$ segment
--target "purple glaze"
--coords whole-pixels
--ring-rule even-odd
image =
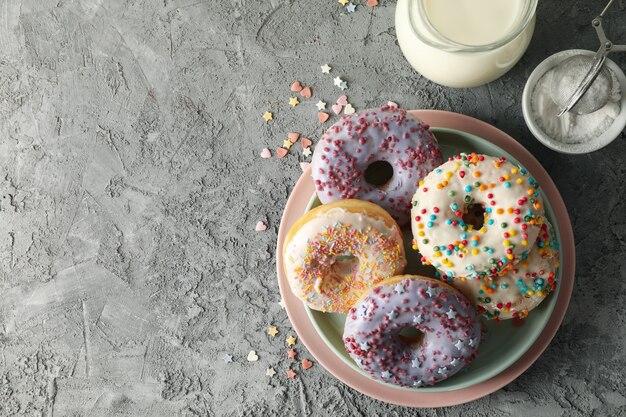
[[[435,280],[407,276],[407,278],[392,284],[384,284],[373,289],[348,312],[343,335],[344,346],[357,365],[375,379],[396,385],[408,387],[417,387],[434,384],[453,375],[475,358],[480,341],[480,324],[475,310],[468,300],[457,291],[447,285]],[[424,334],[421,343],[410,345],[401,340],[400,333],[405,327],[413,327]]]
[[[353,198],[370,201],[379,205],[388,211],[398,222],[401,226],[408,224],[410,219],[411,200],[421,180],[433,169],[443,163],[440,147],[428,126],[402,109],[386,105],[378,109],[372,109],[346,116],[342,116],[339,121],[328,129],[316,146],[311,163],[312,175],[320,201],[325,204],[336,200]],[[377,161],[388,161],[393,168],[393,175],[389,182],[383,186],[375,186],[364,180],[364,173],[368,166]]]

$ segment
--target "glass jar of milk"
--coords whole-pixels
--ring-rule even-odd
[[[497,79],[513,67],[525,52],[531,39],[535,25],[535,12],[538,0],[398,0],[395,19],[397,36],[402,51],[409,63],[422,75],[439,84],[452,87],[472,87],[481,85]]]

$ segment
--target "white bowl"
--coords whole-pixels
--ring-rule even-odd
[[[582,54],[591,56],[595,55],[595,52],[584,50],[575,49],[571,50],[565,50],[550,56],[537,66],[528,79],[523,92],[522,103],[523,116],[528,127],[534,136],[542,143],[546,146],[558,152],[570,154],[579,154],[588,153],[597,150],[606,146],[618,137],[626,126],[626,76],[619,66],[609,59],[605,60],[605,65],[614,73],[620,84],[621,92],[620,112],[612,124],[603,134],[584,143],[578,143],[570,144],[559,141],[551,137],[542,130],[533,116],[531,105],[531,97],[537,83],[547,71],[553,68],[565,59],[575,54]]]

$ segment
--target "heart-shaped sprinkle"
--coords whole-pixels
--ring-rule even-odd
[[[344,105],[348,104],[347,100],[347,96],[343,95],[344,96],[340,96],[337,101],[337,104]]]
[[[266,230],[267,229],[267,225],[262,221],[258,221],[256,224],[255,229],[257,232],[261,232]]]
[[[394,102],[390,101],[388,101],[387,105],[393,108],[398,108],[398,104]]]
[[[279,158],[283,158],[287,155],[288,151],[287,149],[283,148],[277,148],[276,152],[278,157]]]
[[[300,166],[302,171],[304,172],[309,167],[310,163],[308,162],[300,162]]]
[[[353,107],[349,102],[345,107],[344,112],[344,114],[349,115],[353,114],[355,113],[355,109]]]
[[[300,91],[301,96],[308,99],[309,97],[310,99],[312,95],[312,91],[310,87],[306,87]]]
[[[301,362],[302,367],[305,371],[313,366],[313,362],[307,359],[303,359]]]
[[[291,85],[290,90],[293,92],[298,92],[302,91],[303,88],[300,82],[298,81],[296,81]]]
[[[268,148],[264,148],[261,152],[260,156],[263,158],[269,158],[271,157],[271,153],[269,149]]]
[[[334,104],[333,106],[332,104],[332,109],[335,114],[340,114],[342,110],[343,106],[340,104]]]
[[[259,358],[255,351],[253,350],[251,350],[248,355],[247,358],[248,361],[253,362],[257,361]]]
[[[378,0],[368,0],[367,5],[367,6],[372,7],[374,7],[378,5]]]
[[[312,145],[312,141],[309,138],[303,137],[301,141],[301,145],[303,149],[310,147]]]
[[[300,134],[295,132],[291,132],[287,135],[290,142],[293,143],[297,142],[300,136]]]
[[[318,112],[318,119],[321,123],[325,123],[329,118],[331,116],[327,113],[323,112]]]

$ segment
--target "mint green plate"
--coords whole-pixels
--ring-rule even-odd
[[[486,335],[480,345],[478,357],[468,366],[455,375],[431,387],[417,389],[413,388],[393,387],[402,390],[428,392],[444,392],[466,388],[483,382],[502,372],[518,360],[533,344],[545,327],[557,301],[560,286],[557,284],[556,290],[536,308],[532,310],[521,326],[514,326],[512,319],[499,322],[483,320]],[[473,152],[495,156],[505,156],[510,162],[519,163],[516,159],[502,149],[483,139],[465,132],[444,128],[431,128],[442,147],[444,159],[462,152]],[[321,337],[333,352],[347,364],[362,374],[369,377],[352,360],[344,348],[342,339],[345,320],[345,316],[341,314],[320,312],[305,307],[309,318]],[[405,272],[434,277],[434,268],[422,266],[415,252],[411,248],[411,231],[405,230],[405,247],[409,264]],[[547,198],[543,194],[546,216],[555,229],[557,241],[561,242],[560,234],[553,210]],[[315,195],[306,210],[322,205]],[[559,283],[561,279],[561,270],[558,270],[556,276]],[[389,385],[383,382],[377,381],[382,384]]]

